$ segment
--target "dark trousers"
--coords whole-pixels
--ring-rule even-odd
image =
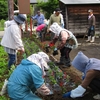
[[[92,31],[90,27],[88,31],[88,36],[89,36],[93,37],[95,34],[95,29],[93,30]]]
[[[47,30],[47,26],[45,26],[40,33],[40,39],[42,43],[45,39],[45,37]]]
[[[55,35],[53,32],[50,32],[51,40],[52,41]]]
[[[71,66],[70,59],[70,55],[69,57],[70,52],[72,49],[65,47],[63,47],[60,51],[61,54],[60,61],[62,63],[66,66],[69,66],[67,67]]]
[[[70,59],[70,56],[69,55],[72,49],[70,48],[64,47],[60,50],[61,56],[63,56],[67,59]]]
[[[12,68],[11,67],[11,65],[15,64],[16,60],[16,54],[8,54],[9,58],[8,65],[8,69]]]
[[[89,85],[90,89],[91,87],[93,91],[99,94],[100,94],[100,79],[94,78]]]

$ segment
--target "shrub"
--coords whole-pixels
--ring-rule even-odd
[[[3,19],[1,20],[0,21],[0,31],[4,31],[4,24],[5,20]]]

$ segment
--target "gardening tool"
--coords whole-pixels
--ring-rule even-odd
[[[46,49],[46,53],[49,53],[49,48],[54,46],[54,43],[50,42],[45,48]]]
[[[79,48],[81,51],[84,41],[85,37],[88,31],[88,29],[86,29],[86,31],[83,37],[82,41],[80,45],[80,48]]]
[[[58,62],[58,60],[52,55],[49,56],[55,61],[53,62]]]
[[[7,93],[7,86],[8,80],[6,78],[2,87],[2,89],[0,93],[1,96]]]
[[[45,47],[46,53],[49,53],[49,48],[51,47],[47,46]]]
[[[55,49],[54,47],[53,56],[58,55],[58,51],[56,47]]]

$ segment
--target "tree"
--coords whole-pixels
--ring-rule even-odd
[[[45,15],[47,19],[48,19],[53,12],[54,12],[55,8],[59,7],[59,0],[48,0],[47,2],[39,1],[38,2],[37,6],[40,7],[44,12],[45,10]]]
[[[2,0],[4,1],[0,0],[0,19],[4,19],[7,20],[8,16],[8,7],[7,0]]]
[[[8,20],[8,0],[0,0],[0,19]],[[17,0],[13,0],[15,4],[17,4]],[[14,9],[17,10],[18,9],[14,4]]]

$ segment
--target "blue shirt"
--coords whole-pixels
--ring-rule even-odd
[[[22,60],[21,64],[17,66],[18,67],[14,70],[9,79],[7,87],[8,87],[8,93],[11,98],[15,98],[17,99],[24,98],[25,96],[30,94],[31,89],[35,88],[33,89],[35,89],[34,91],[35,93],[35,90],[41,86],[42,86],[42,85],[44,82],[44,80],[42,76],[43,74],[41,69],[35,64],[29,61],[24,59],[25,60]]]
[[[37,26],[43,24],[44,24],[44,20],[45,18],[43,14],[38,15],[37,13],[35,16],[32,16],[33,21],[35,18],[37,21]]]

